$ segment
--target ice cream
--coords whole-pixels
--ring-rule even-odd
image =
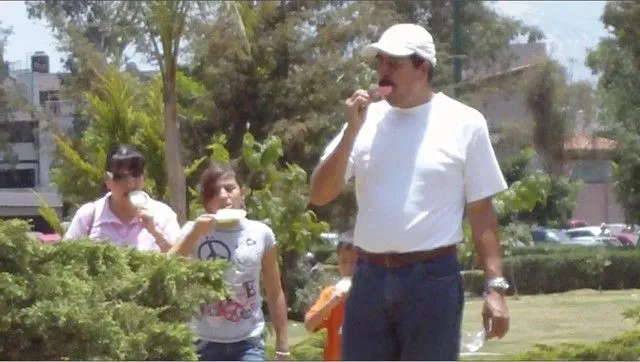
[[[141,207],[145,205],[149,199],[149,196],[143,191],[133,191],[128,194],[128,195],[130,202],[136,207]]]
[[[246,211],[242,209],[219,209],[217,213],[213,215],[217,223],[232,223],[240,221],[246,217]]]
[[[389,95],[393,90],[393,86],[389,85],[374,85],[369,92],[370,97],[372,98],[372,102],[377,102],[381,100],[385,97]]]
[[[386,86],[378,86],[377,89],[377,93],[380,97],[384,97],[388,95],[392,92],[393,88],[392,86],[388,85]]]

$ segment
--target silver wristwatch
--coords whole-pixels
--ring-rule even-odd
[[[506,279],[502,277],[496,277],[486,281],[485,286],[485,292],[489,292],[490,289],[493,289],[497,291],[502,293],[506,292],[509,288],[510,286]]]

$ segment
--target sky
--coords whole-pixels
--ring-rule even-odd
[[[603,10],[605,1],[498,1],[491,4],[498,11],[505,15],[512,16],[530,25],[536,25],[545,33],[548,54],[567,67],[573,81],[584,80],[596,81],[594,77],[584,63],[588,48],[592,48],[598,43],[599,38],[608,35],[599,19]],[[9,38],[5,56],[5,60],[21,62],[24,68],[29,58],[36,51],[45,51],[50,57],[50,71],[57,72],[62,70],[61,55],[56,48],[56,42],[51,32],[43,21],[28,20],[24,1],[0,1],[0,21],[3,26],[13,27],[13,35]],[[137,59],[134,59],[142,69],[148,68]]]

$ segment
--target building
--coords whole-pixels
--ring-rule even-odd
[[[31,58],[31,63],[28,69],[10,63],[8,75],[2,82],[6,89],[26,100],[26,107],[13,107],[12,111],[5,115],[0,115],[0,137],[7,142],[5,150],[0,156],[0,219],[15,218],[32,219],[34,223],[34,231],[51,232],[50,227],[39,215],[38,208],[42,198],[61,215],[62,211],[62,202],[50,180],[50,172],[54,148],[51,128],[55,127],[65,130],[72,126],[74,115],[73,105],[69,102],[62,100],[60,95],[61,83],[60,75],[49,73],[49,58],[44,52],[36,52]]]
[[[625,223],[624,210],[618,200],[612,176],[614,153],[618,144],[612,140],[587,134],[576,134],[565,142],[565,151],[567,156],[566,175],[570,177],[570,181],[579,181],[583,183],[583,187],[578,192],[573,218],[583,220],[590,225],[599,225],[603,223]]]
[[[503,62],[497,62],[490,65],[470,63],[463,72],[463,81],[468,84],[463,91],[465,101],[478,110],[484,115],[487,121],[496,153],[500,160],[515,155],[525,146],[531,144],[533,136],[533,116],[527,104],[525,92],[521,85],[527,70],[549,60],[544,43],[528,43],[524,44],[510,44],[508,53]]]
[[[511,57],[503,64],[493,64],[488,67],[481,64],[470,64],[462,75],[465,82],[470,84],[466,89],[466,100],[485,115],[497,156],[501,160],[515,155],[522,147],[533,143],[533,134],[534,118],[527,104],[524,90],[521,85],[528,70],[549,60],[544,43],[510,44]],[[599,225],[603,222],[610,223],[624,222],[624,211],[617,199],[612,177],[612,158],[616,145],[615,141],[592,136],[599,128],[599,124],[586,124],[579,111],[571,135],[564,144],[566,159],[561,166],[552,168],[572,180],[584,183],[582,189],[578,192],[576,206],[573,213],[574,218],[583,220],[592,225]],[[539,157],[535,157],[530,166],[530,170],[542,170],[546,168]]]

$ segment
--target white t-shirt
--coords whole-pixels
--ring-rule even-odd
[[[355,186],[358,210],[354,235],[354,244],[369,252],[406,252],[428,250],[461,242],[463,236],[462,221],[466,204],[491,196],[506,189],[506,184],[490,141],[486,120],[481,113],[441,93],[436,93],[430,102],[410,109],[393,108],[385,101],[371,104],[368,109],[365,122],[358,135],[351,153],[345,179],[348,180],[355,176]],[[343,131],[326,147],[322,160],[332,153],[342,138]]]
[[[192,321],[193,327],[201,340],[223,343],[233,343],[262,335],[265,326],[262,304],[261,285],[260,280],[263,256],[276,245],[275,237],[271,228],[259,221],[245,219],[235,227],[230,229],[218,230],[201,238],[191,252],[191,258],[202,260],[213,260],[221,258],[231,262],[230,268],[226,271],[225,281],[232,288],[232,296],[226,301],[214,301],[200,307],[200,316]],[[190,233],[194,226],[194,222],[190,221],[183,226],[180,240]]]

